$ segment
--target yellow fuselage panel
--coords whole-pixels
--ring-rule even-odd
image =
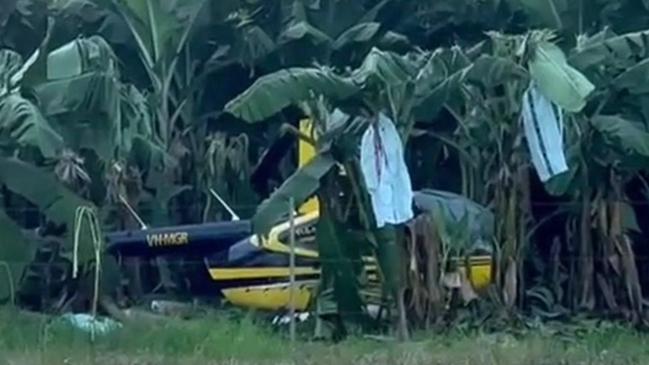
[[[290,268],[274,267],[267,268],[259,267],[253,267],[251,268],[211,268],[209,271],[211,278],[218,281],[225,280],[236,280],[257,279],[270,278],[268,279],[281,278],[288,278],[290,275]],[[305,275],[319,275],[321,270],[309,267],[296,267],[294,270],[294,275],[298,276]]]
[[[284,284],[263,285],[228,289],[223,290],[224,297],[233,305],[253,309],[272,311],[290,308],[291,296],[293,295],[294,308],[299,311],[304,311],[308,309],[316,283],[297,283],[295,289],[292,294],[288,283]]]

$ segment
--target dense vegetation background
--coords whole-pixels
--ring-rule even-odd
[[[579,312],[623,318],[640,326],[646,322],[645,282],[647,233],[642,222],[649,218],[646,175],[649,164],[649,90],[646,86],[649,63],[649,3],[639,0],[245,0],[0,0],[0,237],[0,256],[10,280],[0,280],[0,296],[40,309],[57,310],[62,293],[73,290],[69,271],[77,207],[95,207],[104,231],[138,227],[119,200],[125,198],[151,226],[212,221],[227,217],[208,190],[213,187],[244,217],[254,217],[260,229],[275,221],[279,202],[271,197],[257,210],[257,204],[267,198],[250,184],[251,170],[266,148],[301,117],[312,117],[321,133],[316,161],[307,171],[296,171],[293,159],[284,159],[274,177],[278,184],[290,177],[311,183],[297,190],[286,184],[279,191],[303,200],[316,191],[332,219],[322,219],[324,228],[339,227],[342,220],[334,207],[340,180],[329,172],[340,163],[354,180],[359,123],[356,119],[332,129],[327,118],[334,105],[354,115],[364,107],[391,111],[405,140],[415,188],[433,188],[458,192],[492,209],[497,216],[494,234],[495,284],[488,301],[507,319],[522,313],[551,320]],[[520,127],[521,97],[531,80],[554,80],[553,95],[569,113],[566,134],[570,171],[543,185],[532,170]],[[596,87],[580,107],[570,108],[575,87],[567,67],[586,76]],[[423,289],[426,323],[439,323],[439,301],[432,286]],[[460,229],[446,237],[447,249],[467,253],[454,243],[466,241]],[[94,260],[92,249],[82,249],[77,259],[89,268]],[[384,273],[398,272],[400,263],[381,262]],[[326,245],[345,245],[349,238],[333,236]],[[538,69],[533,66],[549,48],[552,54]],[[387,288],[397,293],[401,284],[386,280]],[[383,240],[380,232],[373,232],[368,240]],[[104,280],[112,280],[106,267]]]

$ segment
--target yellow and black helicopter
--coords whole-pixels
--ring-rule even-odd
[[[321,267],[315,237],[315,232],[319,216],[318,202],[315,198],[304,204],[300,209],[294,221],[295,243],[295,286],[292,294],[290,289],[289,247],[290,225],[288,220],[278,223],[266,236],[254,235],[250,221],[240,220],[213,190],[212,193],[232,213],[233,221],[194,225],[118,232],[107,235],[108,253],[116,257],[119,262],[128,264],[130,259],[146,260],[155,264],[156,259],[165,258],[188,285],[190,295],[219,297],[232,305],[259,310],[280,311],[289,307],[292,295],[294,308],[299,311],[306,311],[313,302],[321,273]],[[477,290],[485,289],[491,282],[492,258],[488,250],[475,250],[466,260],[456,260],[459,269],[467,271],[472,286]],[[376,261],[371,257],[365,257],[365,271],[370,285],[380,285]],[[430,191],[419,191],[415,193],[415,206],[425,207],[430,199],[434,199],[440,192]],[[300,165],[306,164],[315,152],[307,143],[299,141],[299,155]],[[443,197],[452,199],[460,197],[448,193]],[[300,128],[308,128],[308,121],[303,121]],[[155,276],[155,270],[150,270],[149,274]]]

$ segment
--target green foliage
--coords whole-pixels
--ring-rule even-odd
[[[267,119],[289,106],[304,102],[318,95],[324,95],[331,99],[346,99],[359,91],[358,87],[351,81],[335,74],[330,70],[324,69],[293,68],[284,70],[259,78],[250,88],[226,105],[225,110],[243,120],[249,123],[259,122]]]
[[[549,181],[545,188],[557,196],[579,202],[581,209],[569,209],[565,219],[567,233],[579,231],[578,254],[591,259],[593,248],[614,256],[598,257],[606,274],[603,280],[579,261],[577,286],[598,279],[599,291],[611,293],[597,302],[641,303],[607,274],[635,289],[633,253],[622,252],[616,237],[639,225],[630,206],[612,206],[609,200],[625,200],[626,183],[646,174],[649,151],[647,89],[649,59],[646,2],[626,0],[401,1],[321,1],[89,0],[78,1],[0,0],[0,168],[0,181],[6,188],[3,209],[21,209],[10,197],[18,195],[39,209],[38,217],[69,225],[74,210],[90,198],[99,205],[113,202],[117,191],[138,207],[153,207],[161,223],[193,220],[211,204],[202,194],[213,186],[236,197],[234,205],[256,201],[244,187],[249,164],[277,131],[274,125],[260,122],[294,117],[287,107],[296,106],[315,121],[318,155],[312,163],[297,171],[260,207],[254,219],[255,230],[264,234],[287,213],[289,196],[298,204],[315,194],[337,200],[340,190],[366,231],[367,239],[355,241],[333,208],[320,229],[321,256],[352,260],[340,265],[325,265],[324,275],[346,274],[335,280],[334,293],[349,311],[358,311],[361,305],[352,245],[376,251],[389,288],[394,291],[399,265],[394,232],[372,232],[370,219],[362,220],[364,190],[353,171],[360,136],[367,126],[366,108],[386,113],[394,120],[415,163],[431,158],[410,142],[415,130],[421,138],[439,137],[429,144],[448,165],[459,158],[463,194],[495,209],[495,230],[478,236],[496,236],[496,256],[514,261],[500,263],[499,273],[526,280],[522,258],[531,245],[544,240],[527,233],[532,217],[527,206],[529,160],[519,123],[521,94],[532,80],[547,97],[566,110],[566,143],[570,171]],[[475,238],[473,214],[457,215],[435,209],[435,216],[445,241],[467,242]],[[16,224],[0,209],[0,227],[11,242],[1,244],[0,260],[25,260],[28,239],[21,235]],[[538,313],[553,314],[561,299],[540,286],[519,288]],[[321,179],[339,164],[345,166],[344,188],[332,189],[334,183]],[[439,196],[440,205],[449,209],[459,203],[454,197]],[[244,133],[246,144],[230,146],[228,138]],[[227,119],[232,116],[256,126],[244,126]],[[441,179],[456,172],[446,169],[435,173]],[[335,109],[344,110],[344,119],[331,116]],[[553,31],[524,31],[540,25]],[[506,288],[513,289],[524,281],[509,282]],[[121,217],[104,223],[123,224]]]
[[[588,96],[592,93],[595,88],[593,84],[583,75],[569,65],[563,52],[558,46],[548,42],[542,42],[536,46],[529,65],[531,77],[545,95],[557,105],[570,112],[578,112],[582,110],[586,104]]]
[[[20,82],[24,73],[24,64],[21,57],[17,53],[7,50],[0,50],[0,143],[4,148],[31,147],[38,149],[46,158],[54,158],[63,147],[63,141],[61,137],[42,116],[41,112],[35,105],[20,94]]]
[[[374,48],[370,52],[365,58],[360,67],[354,71],[353,77],[356,82],[373,93],[379,93],[382,88],[387,88],[399,86],[409,83],[418,71],[415,64],[406,58],[394,53],[384,51]]]
[[[351,27],[344,32],[337,38],[333,44],[334,49],[338,50],[361,43],[365,43],[370,41],[379,34],[381,24],[376,22],[359,23]]]
[[[147,0],[143,1],[131,0],[112,0],[123,17],[127,24],[138,45],[139,50],[147,68],[152,71],[165,59],[175,58],[184,45],[187,39],[187,34],[193,22],[183,23],[188,19],[182,19],[179,15],[189,13],[189,19],[194,19],[203,7],[204,0],[189,1],[181,6],[168,0],[162,1]]]
[[[12,299],[12,304],[15,304],[16,289],[20,279],[26,265],[32,258],[34,253],[34,243],[26,238],[20,226],[11,219],[4,211],[0,210],[0,232],[2,232],[2,238],[0,242],[1,247],[0,252],[0,304]]]
[[[626,34],[616,36],[610,36],[607,32],[600,33],[590,38],[583,39],[570,56],[569,61],[575,67],[581,70],[586,70],[598,66],[606,65],[616,67],[623,67],[631,62],[635,63],[635,59],[639,58],[642,59],[649,57],[649,49],[647,45],[649,41],[649,32],[645,31]]]
[[[0,143],[5,147],[35,147],[47,158],[52,158],[56,157],[63,147],[63,139],[49,124],[43,117],[40,110],[32,103],[19,95],[14,93],[0,98],[0,120],[2,120],[0,127]]]
[[[255,231],[261,234],[266,234],[281,218],[286,219],[289,212],[289,199],[292,198],[296,207],[300,205],[315,194],[320,186],[320,181],[324,175],[336,166],[334,160],[331,156],[320,154],[299,170],[283,183],[281,187],[268,199],[261,203],[253,220],[253,224]]]
[[[14,158],[0,157],[0,182],[4,185],[11,191],[23,197],[38,207],[41,212],[50,220],[60,225],[64,225],[73,226],[76,209],[80,206],[87,206],[91,205],[61,184],[52,174],[42,169],[23,161]]]
[[[602,115],[592,118],[591,123],[595,129],[604,136],[605,140],[609,143],[612,148],[618,151],[625,157],[646,159],[649,158],[649,133],[642,128],[638,127],[637,123],[626,120],[618,116],[607,116]]]
[[[649,69],[649,57],[644,59],[626,70],[613,81],[614,87],[621,90],[627,90],[631,93],[636,95],[645,94],[649,91],[647,87],[647,76]]]

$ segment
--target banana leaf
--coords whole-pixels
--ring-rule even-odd
[[[307,40],[315,45],[326,44],[330,44],[334,42],[328,35],[303,20],[292,25],[282,32],[279,38],[279,44],[300,40]]]
[[[417,120],[430,120],[436,116],[446,103],[459,89],[463,82],[467,82],[484,87],[494,87],[514,78],[523,78],[527,76],[527,71],[510,60],[500,57],[482,55],[472,62],[462,53],[454,49],[449,52],[435,52],[421,71],[417,78],[415,95],[416,101],[414,111]]]
[[[564,54],[558,46],[548,42],[541,42],[535,49],[532,59],[529,63],[530,75],[543,94],[553,102],[565,110],[572,112],[578,112],[582,110],[586,104],[587,97],[595,90],[594,85],[583,75],[578,71],[569,65]]]
[[[190,14],[196,15],[203,6],[205,0],[190,0],[179,3],[171,0],[110,0],[125,20],[138,45],[138,47],[146,66],[151,70],[162,58],[175,56],[179,43],[183,43],[187,31],[186,27],[190,27],[195,19]]]
[[[68,43],[49,53],[47,60],[47,80],[53,80],[66,79],[76,77],[88,72],[98,72],[117,73],[115,66],[117,59],[110,46],[102,37],[96,36],[85,38],[81,38]]]
[[[314,96],[322,95],[329,99],[338,100],[348,98],[361,90],[350,80],[336,75],[331,70],[314,68],[289,68],[261,77],[247,90],[226,105],[225,110],[235,116],[249,123],[254,123],[262,121],[278,113],[287,107],[310,99]]]
[[[607,143],[620,152],[629,157],[639,157],[645,159],[649,158],[649,134],[646,130],[642,129],[635,123],[618,116],[598,116],[591,119],[591,124],[595,130],[602,134]]]
[[[76,211],[79,206],[91,206],[91,204],[81,198],[65,187],[58,181],[54,175],[26,162],[14,158],[0,157],[0,183],[4,184],[11,191],[23,197],[38,207],[40,211],[52,221],[59,225],[67,224],[70,229],[72,228]]]
[[[619,63],[620,61],[639,58],[642,59],[649,57],[649,31],[642,31],[640,32],[632,33],[611,37],[604,35],[592,41],[581,47],[577,47],[570,57],[570,63],[579,69],[584,70],[590,67],[594,67],[605,64],[615,63]]]
[[[254,231],[259,234],[267,234],[270,230],[279,220],[288,216],[289,212],[289,199],[292,198],[296,207],[300,205],[312,196],[320,186],[320,179],[335,166],[335,162],[333,158],[326,154],[318,154],[307,164],[297,171],[282,184],[282,186],[260,205],[252,221]]]
[[[462,71],[471,65],[470,61],[460,52],[453,50],[439,50],[430,54],[425,63],[418,72],[416,78],[416,84],[415,95],[420,98],[425,97],[424,94],[431,89],[446,81],[450,76],[458,71]]]
[[[15,147],[34,147],[38,149],[45,158],[55,158],[64,147],[63,139],[49,124],[35,105],[18,94],[13,93],[0,98],[0,141],[4,146]]]
[[[353,78],[357,84],[362,85],[366,88],[377,88],[377,91],[382,91],[387,87],[403,85],[409,82],[412,82],[418,71],[417,65],[406,58],[397,54],[380,50],[374,47],[364,60],[362,64],[358,69],[354,71]]]
[[[58,80],[45,83],[36,89],[42,104],[42,110],[47,117],[55,119],[67,143],[74,149],[86,148],[95,151],[103,160],[110,160],[113,156],[116,147],[119,143],[121,129],[120,96],[120,84],[111,74],[91,72],[77,77]]]
[[[333,48],[337,50],[341,49],[344,47],[357,43],[361,43],[368,42],[374,38],[379,32],[381,25],[380,23],[372,22],[368,22],[366,23],[362,23],[355,25],[344,32],[337,38],[333,44]]]
[[[153,172],[164,172],[170,167],[176,167],[179,161],[171,155],[153,140],[145,135],[136,134],[130,137],[131,143],[131,148],[129,151],[129,159],[134,165],[139,167],[142,171],[146,171],[153,176]],[[147,182],[154,185],[157,184],[155,180]]]
[[[4,185],[14,193],[21,196],[36,206],[39,210],[50,222],[67,227],[67,239],[68,249],[72,247],[76,211],[80,206],[92,207],[93,205],[68,189],[51,173],[28,163],[15,158],[0,157],[0,184]],[[82,263],[93,257],[92,248],[84,244],[79,254]],[[82,230],[81,235],[84,239],[89,236],[89,230]]]
[[[0,51],[0,144],[5,148],[13,149],[17,147],[33,147],[39,150],[44,157],[49,158],[56,157],[58,153],[63,147],[63,139],[48,123],[36,106],[19,94],[19,82],[25,67],[28,63],[24,63],[21,56],[15,52],[4,49]]]
[[[528,73],[524,68],[507,58],[488,55],[482,55],[471,64],[466,76],[468,82],[489,88],[497,86],[514,79],[521,79],[527,77]]]
[[[471,67],[471,62],[460,54],[453,52],[449,56],[443,53],[435,52],[420,71],[416,79],[414,94],[415,102],[413,109],[414,116],[417,121],[430,121],[440,112],[444,105],[455,91],[459,90],[460,85],[464,82]]]
[[[627,69],[614,80],[613,83],[614,87],[621,90],[625,89],[634,94],[646,94],[649,90],[649,58],[648,58],[641,61],[632,67]]]

